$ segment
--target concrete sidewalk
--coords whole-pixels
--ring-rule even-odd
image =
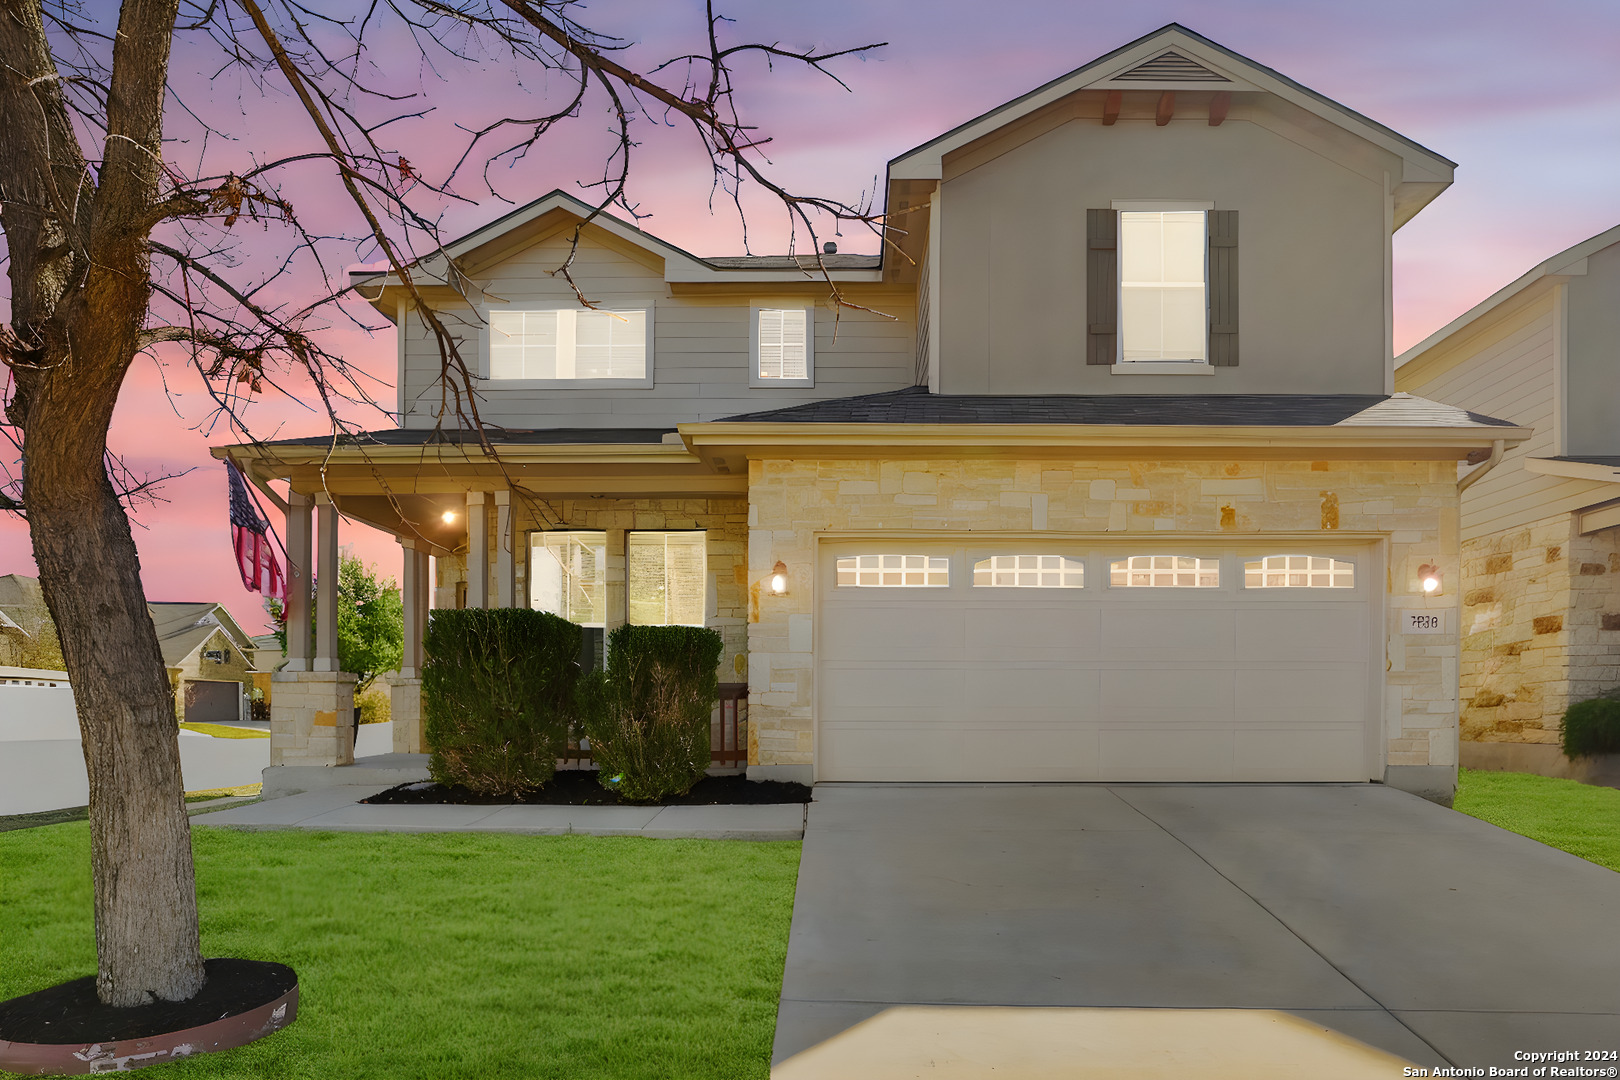
[[[801,840],[804,832],[805,804],[646,807],[618,806],[486,805],[363,805],[359,801],[387,788],[378,786],[343,786],[325,788],[196,816],[192,825],[220,826],[251,830],[298,829],[347,832],[481,832],[532,835],[579,835],[756,840]]]

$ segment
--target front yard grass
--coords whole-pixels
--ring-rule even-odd
[[[798,864],[800,844],[629,838],[247,832],[197,826],[194,838],[204,954],[282,961],[298,970],[301,998],[294,1025],[246,1048],[151,1068],[151,1077],[406,1078],[767,1077]],[[41,989],[95,971],[87,825],[78,822],[0,833],[0,1000]]]
[[[1620,790],[1529,774],[1460,769],[1454,809],[1620,872]]]

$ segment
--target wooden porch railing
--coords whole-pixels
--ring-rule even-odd
[[[719,687],[719,701],[711,720],[711,765],[728,768],[747,766],[747,735],[748,689],[744,683],[722,683]],[[593,764],[589,749],[580,749],[577,740],[570,739],[565,755],[558,760],[559,768],[589,768]]]

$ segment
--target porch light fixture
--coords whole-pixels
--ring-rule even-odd
[[[1430,595],[1438,593],[1442,586],[1443,582],[1440,570],[1435,564],[1424,564],[1419,569],[1419,574],[1422,587],[1424,593]]]
[[[441,521],[445,524],[450,524],[454,522],[457,514],[452,510],[445,510],[441,515]]]
[[[775,562],[770,580],[770,590],[773,595],[782,596],[787,595],[788,587],[787,569],[781,560]]]

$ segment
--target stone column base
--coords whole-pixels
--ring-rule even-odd
[[[352,764],[354,740],[354,695],[356,675],[345,672],[280,671],[272,674],[271,738],[270,765],[317,765],[332,766]]]
[[[413,754],[426,753],[423,735],[421,704],[421,678],[395,677],[391,683],[390,694],[391,717],[393,726],[393,752]]]

